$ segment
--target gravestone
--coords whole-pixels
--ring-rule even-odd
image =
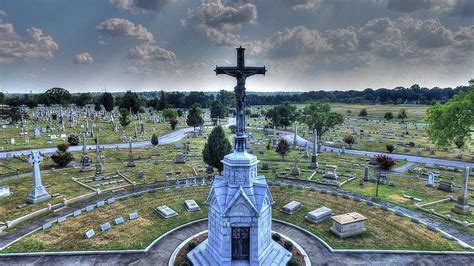
[[[62,216],[58,218],[57,221],[58,223],[62,223],[66,221],[67,220],[67,216]]]
[[[300,176],[301,172],[300,168],[298,166],[299,161],[296,157],[295,160],[294,166],[291,172],[292,175],[298,177],[296,176]]]
[[[283,207],[280,211],[284,213],[292,215],[293,214],[302,208],[302,204],[300,202],[296,201],[292,201],[283,206]]]
[[[0,187],[0,198],[5,198],[10,196],[11,194],[11,192],[9,186],[4,186]]]
[[[178,164],[184,164],[185,162],[184,155],[182,153],[178,153],[175,158],[175,163]]]
[[[337,179],[338,177],[338,175],[336,171],[337,170],[337,166],[335,165],[326,165],[325,170],[323,177],[329,179]]]
[[[129,219],[132,220],[134,220],[138,218],[138,214],[136,213],[130,213],[129,215]]]
[[[101,230],[102,231],[106,231],[110,229],[111,227],[110,223],[106,222],[108,223],[105,223],[100,226]]]
[[[82,214],[82,210],[77,210],[73,212],[73,217],[76,217],[81,215]]]
[[[319,165],[317,161],[317,130],[315,129],[313,129],[313,137],[312,150],[312,154],[311,161],[309,165],[309,169],[310,168],[314,169],[319,167]]]
[[[135,167],[134,159],[132,149],[133,151],[132,142],[132,138],[130,138],[129,141],[129,147],[128,162],[127,166],[130,167]]]
[[[82,134],[83,146],[82,150],[83,152],[81,160],[81,166],[80,171],[83,172],[91,171],[92,170],[90,157],[88,156],[87,151],[87,145],[86,134],[85,130]]]
[[[142,179],[145,177],[145,172],[142,170],[140,170],[137,174],[137,178]]]
[[[365,181],[369,181],[369,168],[370,167],[366,166],[364,168],[364,175],[363,180]]]
[[[85,235],[86,238],[88,239],[92,238],[95,234],[95,231],[92,229],[91,229],[87,231]]]
[[[37,139],[41,138],[41,133],[39,128],[35,127],[34,132],[34,138]]]
[[[6,156],[5,157],[7,161],[9,161],[13,159],[13,157],[12,153],[6,153]]]
[[[175,211],[166,205],[164,205],[155,209],[155,211],[163,217],[166,218],[170,218],[178,215]]]
[[[119,217],[114,220],[114,221],[116,225],[119,225],[124,223],[124,218],[123,217]]]
[[[433,173],[431,173],[433,172],[429,173],[427,182],[427,186],[432,187],[434,187],[435,179],[435,177]]]
[[[213,174],[214,172],[214,170],[212,166],[208,165],[206,168],[206,173],[209,174]]]
[[[332,211],[331,209],[324,206],[320,208],[319,208],[308,213],[305,217],[306,220],[312,223],[317,223],[315,224],[321,223],[328,219],[332,216]]]
[[[469,167],[465,167],[464,172],[464,176],[463,183],[461,189],[461,193],[457,200],[455,205],[452,209],[452,211],[458,214],[465,215],[470,215],[471,211],[468,202],[468,186],[469,180],[468,182],[469,177],[470,169]]]
[[[201,209],[198,204],[197,204],[195,200],[185,200],[184,203],[184,205],[187,211],[189,212],[193,212],[200,211]]]
[[[438,189],[444,191],[449,192],[453,192],[454,186],[452,182],[442,181],[440,181],[438,185]]]
[[[94,210],[95,206],[94,205],[90,205],[85,208],[86,212],[90,212]]]
[[[364,223],[367,218],[360,214],[355,212],[348,213],[331,217],[333,221],[333,225],[330,230],[339,237],[344,238],[361,234],[367,231],[365,227]]]
[[[42,158],[37,150],[33,150],[30,155],[29,158],[28,162],[33,165],[33,174],[34,184],[29,195],[27,199],[27,201],[34,204],[40,202],[48,200],[51,198],[51,195],[47,192],[45,188],[42,184],[40,168],[40,163],[42,162]]]
[[[42,225],[42,230],[46,230],[52,227],[52,223],[50,222],[46,223]]]
[[[268,171],[269,169],[269,164],[267,163],[262,163],[262,171]]]

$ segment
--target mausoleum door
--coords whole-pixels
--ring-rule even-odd
[[[249,240],[250,236],[249,231],[250,233],[250,228],[248,227],[232,227],[232,260],[249,260],[249,250],[250,242]]]

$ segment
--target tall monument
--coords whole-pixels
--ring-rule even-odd
[[[30,155],[29,158],[28,162],[33,165],[33,172],[34,184],[29,195],[27,199],[27,201],[34,204],[40,202],[47,200],[51,198],[50,194],[48,193],[42,183],[41,177],[40,166],[39,166],[42,161],[42,157],[41,156],[37,150],[33,150]]]
[[[265,67],[246,67],[244,60],[244,48],[240,47],[237,51],[237,67],[216,67],[215,74],[226,74],[237,78],[237,85],[234,89],[236,96],[237,109],[236,132],[234,140],[234,149],[233,153],[226,155],[222,161],[224,168],[224,175],[215,177],[206,202],[209,206],[208,223],[208,238],[186,255],[194,265],[286,265],[291,258],[291,253],[272,240],[271,236],[272,214],[272,206],[274,202],[264,176],[257,176],[257,157],[246,152],[245,119],[245,82],[247,77],[257,74],[265,74]]]

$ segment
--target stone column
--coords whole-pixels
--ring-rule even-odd
[[[131,167],[135,167],[134,159],[132,151],[132,139],[130,136],[129,141],[129,150],[128,161],[128,165],[126,166]]]
[[[366,166],[364,168],[364,175],[363,180],[365,181],[369,181],[369,168],[370,167]]]
[[[452,210],[454,212],[463,215],[468,215],[472,213],[468,204],[468,184],[469,174],[470,170],[469,167],[465,167],[464,172],[464,179],[463,184],[461,188],[461,194],[458,198],[456,203]]]
[[[308,166],[311,168],[318,168],[319,166],[318,162],[317,161],[317,133],[316,129],[313,129],[313,152],[310,165]]]
[[[103,175],[102,170],[102,166],[100,156],[99,138],[97,135],[96,152],[96,169],[95,178],[96,180],[101,179],[102,175]]]
[[[33,165],[33,172],[34,184],[29,195],[27,199],[27,201],[34,204],[40,202],[47,200],[51,198],[50,194],[46,191],[45,187],[42,184],[41,177],[40,166],[39,166],[42,161],[42,158],[37,150],[33,150],[29,158],[29,163]]]
[[[295,129],[294,136],[293,145],[295,149],[296,149],[298,145],[297,139],[298,129],[296,121],[295,123]]]

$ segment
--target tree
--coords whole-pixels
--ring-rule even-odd
[[[265,115],[267,119],[271,120],[273,125],[276,126],[282,126],[286,129],[289,126],[294,122],[295,122],[298,117],[299,113],[298,114],[296,106],[285,103],[274,107],[268,110]]]
[[[211,119],[212,118],[217,120],[220,119],[225,118],[227,111],[226,107],[219,101],[216,100],[211,103],[210,112]]]
[[[0,92],[0,104],[3,104],[5,101],[5,94],[2,92]]]
[[[169,121],[171,129],[174,130],[175,130],[177,125],[178,125],[179,122],[178,119],[174,118],[171,118]]]
[[[222,90],[221,89],[217,95],[217,100],[221,103],[226,107],[230,108],[235,107],[235,97],[234,93],[228,91]]]
[[[176,110],[177,109],[169,108],[165,108],[164,110],[163,108],[162,114],[163,112],[163,117],[167,120],[174,119],[172,118],[177,118],[178,114]]]
[[[402,123],[405,121],[403,120],[407,118],[407,113],[406,108],[402,108],[400,110],[399,109],[398,118],[402,120]]]
[[[72,146],[78,146],[80,142],[80,139],[78,135],[74,134],[70,134],[69,136],[68,134],[68,140],[67,138],[68,143]]]
[[[359,117],[366,118],[367,118],[368,114],[367,110],[368,109],[364,108],[359,112]]]
[[[137,113],[140,111],[141,105],[140,101],[137,94],[136,93],[129,90],[124,94],[124,96],[120,98],[120,102],[119,106],[124,109],[131,110],[132,113]]]
[[[218,169],[219,173],[221,173],[223,169],[223,165],[221,161],[224,157],[224,156],[232,152],[232,147],[222,127],[220,126],[215,126],[211,132],[205,145],[202,153],[204,162],[209,165]]]
[[[126,109],[120,109],[120,115],[119,120],[122,127],[124,127],[128,126],[131,122],[130,118],[129,117],[129,111]]]
[[[10,124],[14,124],[21,120],[21,112],[19,107],[12,106],[14,107],[9,107],[0,109],[0,116],[4,116],[8,119],[10,120]]]
[[[344,122],[344,118],[343,115],[332,111],[330,105],[327,103],[323,103],[317,102],[307,105],[303,110],[303,114],[300,120],[307,125],[310,130],[316,130],[318,135],[318,143],[320,143],[322,137],[327,131]],[[318,145],[318,152],[319,154],[321,145]]]
[[[71,103],[73,103],[77,105],[78,106],[82,107],[88,104],[92,103],[93,98],[91,94],[92,93],[81,93],[78,95],[72,95],[71,98]]]
[[[106,111],[109,112],[113,110],[114,106],[114,98],[112,94],[108,92],[106,92],[102,94],[99,99],[99,103],[103,105]]]
[[[466,141],[470,140],[472,131],[471,128],[474,124],[474,80],[470,80],[470,88],[468,91],[456,94],[454,97],[444,104],[436,104],[428,109],[426,119],[429,123],[427,130],[430,139],[438,146],[447,146],[453,143],[457,140],[461,138]]]
[[[160,92],[160,98],[156,109],[158,110],[162,110],[166,108],[167,104],[166,100],[165,93],[162,89]]]
[[[159,140],[158,136],[154,133],[152,136],[151,140],[151,144],[154,146],[157,146],[159,144]]]
[[[384,119],[388,120],[388,121],[393,119],[393,113],[391,112],[386,112],[384,115]]]
[[[60,143],[57,147],[57,152],[51,156],[51,158],[59,167],[63,167],[67,166],[70,162],[74,160],[72,153],[67,151],[69,145],[65,143],[61,144]]]
[[[288,143],[285,139],[280,139],[280,140],[277,146],[276,151],[282,158],[283,159],[289,153],[290,149],[290,147]]]
[[[391,157],[383,154],[380,154],[375,156],[375,161],[379,169],[386,171],[390,170],[395,164],[395,160]]]
[[[43,92],[43,97],[46,102],[45,103],[49,105],[54,104],[65,105],[70,103],[72,97],[68,90],[67,90],[63,88],[55,87],[48,90],[44,93]]]
[[[204,121],[203,117],[202,116],[202,111],[198,106],[196,103],[195,105],[193,105],[189,112],[186,122],[188,126],[190,126],[194,127],[194,129],[203,125]]]
[[[394,145],[390,144],[387,144],[386,146],[386,150],[390,153],[391,153],[395,150]]]
[[[343,139],[344,142],[349,145],[349,148],[352,148],[353,143],[354,145],[355,140],[352,134],[347,134],[349,135],[346,135]]]

